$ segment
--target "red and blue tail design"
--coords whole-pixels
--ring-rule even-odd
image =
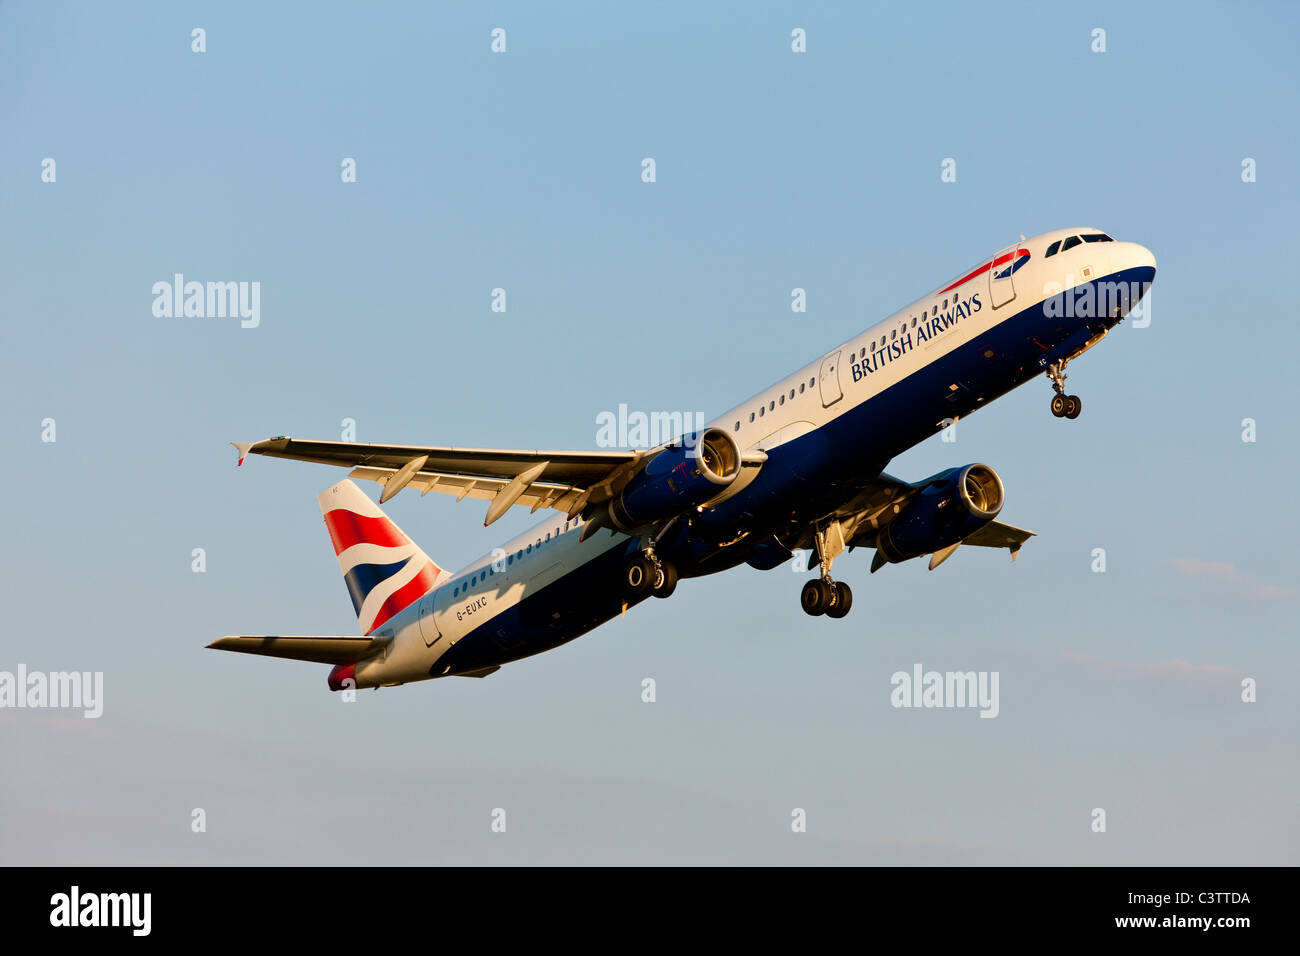
[[[408,537],[350,480],[343,480],[317,497],[363,633],[369,635],[430,591],[444,572]]]

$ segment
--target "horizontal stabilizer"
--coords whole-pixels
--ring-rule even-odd
[[[389,640],[362,636],[272,635],[233,635],[223,637],[209,644],[207,648],[329,664],[348,664],[355,663],[383,649]]]

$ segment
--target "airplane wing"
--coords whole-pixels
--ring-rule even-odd
[[[996,521],[992,521],[963,540],[962,544],[998,548],[1008,548],[1014,561],[1021,546],[1037,533],[1013,527]]]
[[[925,487],[925,482],[910,483],[883,473],[841,509],[837,509],[836,516],[852,530],[845,537],[851,547],[870,543],[878,530],[889,522],[902,506]],[[1022,545],[1036,533],[1011,526],[994,520],[965,538],[959,543],[984,547],[1007,548],[1014,562]]]
[[[527,505],[533,510],[548,508],[564,511],[571,517],[615,495],[657,449],[617,451],[560,451],[484,449],[297,440],[283,436],[254,443],[232,442],[238,452],[240,465],[248,453],[353,468],[348,476],[382,483],[381,504],[409,485],[421,489],[421,495],[433,491],[491,501],[484,525],[491,524],[513,505]]]

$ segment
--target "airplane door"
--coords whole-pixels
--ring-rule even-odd
[[[437,590],[424,596],[419,603],[419,623],[421,635],[426,642],[426,646],[431,646],[439,640],[442,636],[437,626],[434,611],[435,597]]]
[[[992,307],[996,309],[1012,301],[1015,296],[1013,281],[1013,273],[1018,245],[1014,245],[996,254],[989,271],[989,292]]]
[[[822,362],[819,377],[819,384],[823,406],[827,407],[839,401],[842,397],[838,368],[841,354],[842,349],[826,357]]]

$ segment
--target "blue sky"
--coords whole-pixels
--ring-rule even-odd
[[[1297,823],[1297,455],[1291,379],[1299,340],[1285,288],[1298,256],[1296,16],[1288,5],[1176,4],[837,9],[779,5],[360,6],[157,4],[0,7],[0,372],[7,508],[0,669],[104,671],[105,716],[1,709],[0,861],[22,863],[1296,863]],[[507,447],[593,448],[598,413],[619,407],[720,412],[1022,235],[1086,224],[1150,247],[1159,261],[1149,328],[1123,327],[1069,370],[1086,410],[1075,423],[1051,418],[1047,381],[1034,381],[889,465],[909,479],[972,460],[993,464],[1008,488],[1003,520],[1038,532],[1017,561],[965,548],[932,574],[918,561],[868,576],[870,551],[842,558],[835,571],[855,588],[855,612],[842,623],[805,617],[790,568],[698,579],[569,645],[480,680],[446,680],[363,694],[351,705],[325,690],[326,667],[213,653],[202,646],[223,633],[348,633],[356,624],[314,498],[340,471],[258,458],[236,472],[229,442],[279,434],[334,439],[350,417],[360,440]],[[528,525],[526,512],[482,529],[483,503],[413,495],[390,502],[388,513],[438,561],[457,567]],[[890,674],[923,666],[1000,672],[1001,715],[892,709]],[[261,282],[261,323],[153,316],[151,286],[179,271],[194,280]],[[790,312],[791,288],[807,289],[808,313]],[[489,52],[492,28],[506,29],[507,53]],[[794,807],[808,811],[808,833],[790,832]],[[1239,701],[1245,677],[1258,680],[1258,702]],[[357,160],[357,183],[339,181],[344,157]],[[1107,810],[1107,833],[1090,832],[1094,807]],[[793,28],[807,30],[807,53],[790,51]],[[957,182],[939,182],[944,158],[957,160]],[[207,833],[190,832],[192,809],[206,810]],[[207,52],[191,52],[192,28],[206,29]],[[656,679],[657,702],[641,702],[643,678]],[[507,312],[489,310],[496,287],[507,289]],[[507,833],[488,827],[496,807],[507,810]],[[645,156],[656,159],[657,182],[639,178]]]

